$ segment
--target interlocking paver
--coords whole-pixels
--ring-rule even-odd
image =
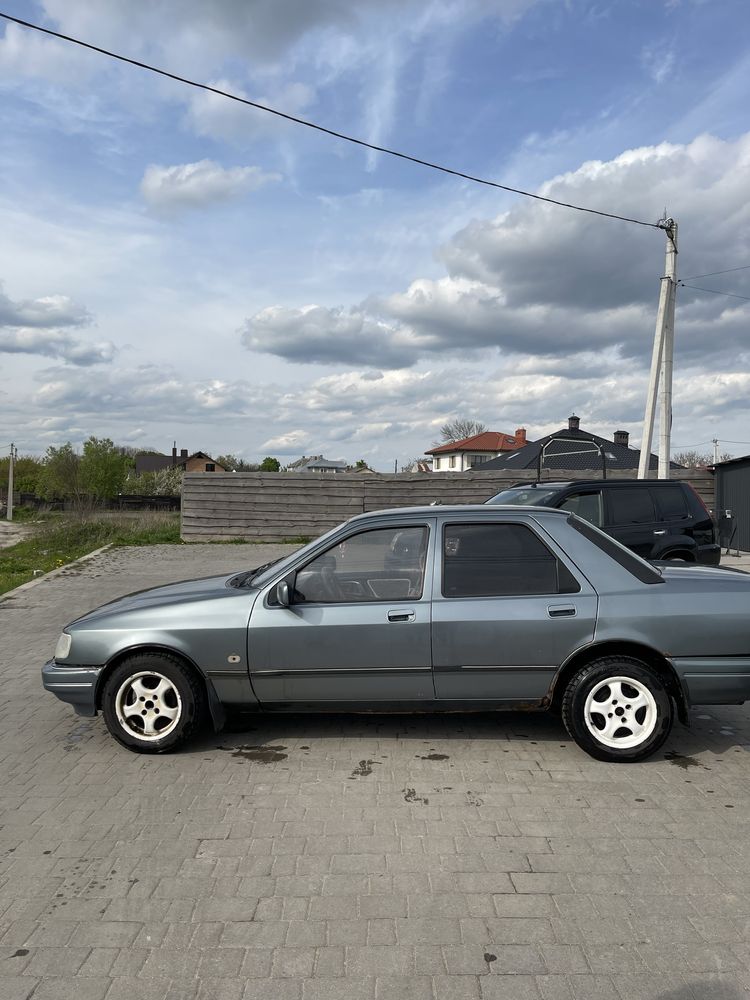
[[[38,671],[64,623],[98,603],[153,584],[242,568],[280,555],[280,547],[178,546],[114,551],[1,602],[3,718],[0,728],[0,999],[14,1000],[180,1000],[492,1000],[647,1000],[663,994],[671,1000],[739,1000],[750,987],[750,801],[748,797],[750,710],[740,707],[695,710],[692,731],[677,727],[667,747],[679,756],[624,768],[593,761],[577,750],[556,720],[543,716],[251,716],[218,735],[205,734],[183,753],[154,758],[130,754],[107,737],[101,719],[80,719],[41,690]],[[233,753],[245,745],[284,745],[285,759],[265,765]]]

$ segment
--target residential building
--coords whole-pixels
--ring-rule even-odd
[[[135,459],[135,474],[140,475],[147,472],[156,472],[177,467],[189,472],[222,472],[226,471],[225,467],[218,463],[209,455],[201,451],[189,454],[187,449],[181,449],[179,455],[174,445],[171,456],[163,454],[136,454]]]
[[[303,473],[339,473],[346,472],[348,468],[348,463],[344,461],[330,460],[321,455],[309,457],[302,456],[302,458],[290,464],[284,471],[288,472]]]
[[[580,418],[574,414],[569,417],[567,426],[519,449],[500,456],[481,466],[482,471],[543,469],[580,470],[589,470],[601,473],[605,470],[637,470],[640,458],[640,450],[629,448],[629,432],[621,430],[615,431],[611,440],[580,428]],[[658,469],[658,457],[652,454],[650,458],[650,470]],[[677,463],[671,463],[672,468],[681,468]]]
[[[491,431],[486,431],[455,442],[451,442],[428,450],[425,454],[433,456],[432,472],[460,472],[479,467],[502,454],[522,448],[527,444],[526,429],[522,427],[517,429],[514,435]]]

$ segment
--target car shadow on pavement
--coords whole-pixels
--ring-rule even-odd
[[[244,712],[229,714],[224,731],[194,740],[182,752],[203,752],[220,744],[225,747],[244,745],[251,741],[255,746],[321,739],[442,741],[470,742],[491,741],[503,752],[553,754],[559,759],[570,753],[584,760],[588,759],[570,737],[558,716],[544,712],[408,713],[278,713]],[[665,745],[644,764],[668,761],[685,769],[692,767],[705,769],[712,761],[702,762],[695,757],[707,751],[714,755],[733,753],[741,754],[750,750],[746,719],[737,719],[737,709],[712,708],[709,713],[698,710],[691,713],[691,727],[686,727],[677,721]]]
[[[722,979],[718,973],[716,978],[687,982],[684,988],[682,987],[654,995],[653,1000],[746,1000],[748,992],[735,983]]]

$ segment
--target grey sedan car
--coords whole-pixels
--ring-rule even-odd
[[[238,574],[182,582],[133,594],[96,609],[67,626],[42,674],[44,687],[87,717],[102,712],[111,735],[127,748],[149,754],[177,748],[209,717],[219,730],[227,708],[273,711],[552,710],[560,713],[571,737],[590,755],[610,762],[643,760],[665,742],[676,714],[686,724],[691,704],[742,704],[750,695],[750,576],[735,571],[691,566],[649,564],[586,521],[559,509],[482,506],[395,509],[357,516],[281,561]]]

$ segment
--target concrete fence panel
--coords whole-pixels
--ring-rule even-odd
[[[461,504],[480,503],[515,482],[536,480],[535,470],[511,472],[477,472],[434,474],[391,474],[381,475],[358,473],[324,474],[264,473],[186,473],[183,482],[181,533],[184,541],[214,541],[238,539],[253,541],[274,541],[316,537],[345,520],[360,513],[389,508],[432,504]],[[705,470],[674,470],[672,479],[687,479],[711,510],[714,505],[714,482],[712,473]],[[599,479],[601,475],[591,471],[544,471],[544,480]],[[608,478],[634,478],[634,473],[610,472]]]

